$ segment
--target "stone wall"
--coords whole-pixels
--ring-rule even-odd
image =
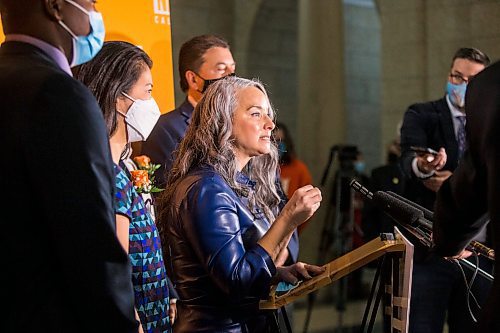
[[[385,163],[385,146],[396,137],[398,125],[407,106],[415,102],[440,98],[444,93],[444,87],[452,55],[459,47],[472,46],[484,50],[492,60],[500,59],[500,0],[171,0],[171,16],[176,88],[176,105],[180,104],[184,97],[178,86],[177,59],[180,45],[192,36],[207,33],[217,33],[229,40],[237,65],[237,74],[247,77],[258,77],[266,84],[280,120],[290,128],[300,156],[311,169],[315,184],[319,185],[328,160],[330,149],[335,144],[349,143],[356,144],[364,154],[369,168]],[[329,204],[331,182],[323,186],[324,198],[323,205],[302,236],[301,259],[315,262],[319,239]],[[330,182],[335,168],[334,163],[330,172]]]

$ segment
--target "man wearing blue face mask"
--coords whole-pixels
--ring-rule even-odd
[[[475,48],[460,48],[454,55],[446,83],[445,96],[439,100],[411,105],[405,113],[401,131],[401,165],[406,178],[405,197],[433,211],[437,192],[443,183],[452,173],[458,165],[466,147],[465,132],[465,113],[464,104],[467,85],[473,77],[489,65],[490,60],[487,55]],[[473,331],[474,323],[467,305],[467,292],[460,269],[453,263],[431,253],[417,245],[415,249],[410,314],[409,331],[413,333],[441,333],[446,317],[450,333]],[[479,276],[474,283],[472,292],[481,305],[489,290],[490,283]],[[414,147],[430,148],[438,152],[434,154],[416,152]],[[475,240],[486,242],[486,231]],[[480,311],[472,301],[471,310],[476,314]],[[488,270],[490,263],[486,259],[482,268]],[[463,257],[469,256],[471,252],[464,252]]]
[[[8,207],[2,211],[3,230],[12,230],[4,238],[9,254],[3,258],[9,281],[3,297],[9,301],[3,330],[10,332],[137,332],[138,324],[134,316],[134,300],[130,263],[116,236],[113,204],[114,194],[114,174],[106,127],[97,102],[88,89],[72,77],[70,67],[90,60],[102,47],[104,36],[104,27],[101,16],[94,7],[94,0],[0,0],[0,9],[6,40],[0,47],[0,96],[4,121],[0,123],[0,135],[6,158],[0,169],[3,175],[1,185],[9,194]]]

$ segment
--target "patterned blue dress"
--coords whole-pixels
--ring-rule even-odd
[[[169,332],[170,326],[168,313],[169,307],[169,297],[166,270],[164,264],[159,235],[154,221],[149,214],[142,198],[136,191],[123,169],[115,164],[116,187],[115,202],[115,213],[127,216],[131,221],[129,229],[129,257],[131,261],[133,270],[133,283],[135,294],[135,304],[144,332]]]

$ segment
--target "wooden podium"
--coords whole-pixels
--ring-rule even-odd
[[[276,292],[276,286],[272,287],[268,299],[260,301],[260,309],[267,310],[276,310],[292,302],[336,281],[371,262],[380,258],[380,281],[378,299],[384,296],[384,332],[408,333],[408,320],[411,289],[411,279],[413,263],[413,245],[400,233],[398,229],[394,227],[394,234],[383,234],[379,237],[348,253],[324,265],[326,269],[323,273],[300,283],[295,287],[285,292]],[[366,312],[362,322],[366,325]],[[367,305],[367,311],[371,304],[371,298]],[[372,297],[375,288],[372,288]]]

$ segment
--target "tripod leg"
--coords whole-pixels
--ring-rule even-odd
[[[287,331],[287,333],[292,333],[292,330],[290,322],[288,317],[287,312],[284,305],[281,308],[281,312],[283,316],[283,318]]]
[[[381,281],[380,277],[382,268],[384,264],[385,256],[381,257],[383,258],[380,258],[378,263],[376,272],[373,280],[371,289],[363,317],[361,326],[360,331],[361,333],[364,332],[370,311],[373,299],[378,284],[378,288],[380,291],[381,285]],[[375,307],[372,311],[376,311]]]
[[[380,302],[382,298],[382,294],[384,293],[384,287],[382,281],[382,279],[380,279],[377,293],[377,297],[375,300],[375,304],[373,305],[373,309],[372,313],[368,327],[367,333],[371,333],[373,330],[373,326],[375,322],[375,318],[377,317],[377,310],[380,305]],[[383,261],[381,268],[382,266],[382,270],[386,269],[385,267],[392,264],[392,260],[393,258],[391,257],[388,263],[385,260],[385,255]]]
[[[316,296],[316,292],[313,292],[308,295],[308,305],[307,309],[306,316],[303,329],[303,333],[307,333],[310,320],[313,306],[315,301]]]
[[[273,313],[273,324],[274,328],[273,332],[280,333],[281,333],[281,331],[279,321],[278,310],[274,310]]]

